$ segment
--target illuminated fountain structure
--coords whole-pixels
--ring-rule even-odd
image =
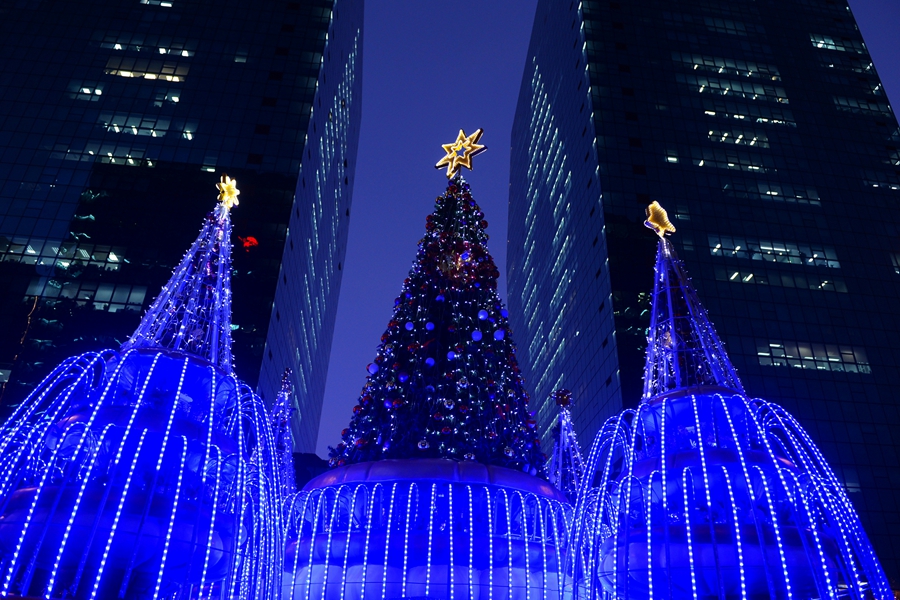
[[[552,599],[563,596],[565,555],[572,510],[569,500],[544,478],[545,463],[510,337],[507,314],[496,291],[497,270],[485,245],[487,221],[472,197],[467,183],[457,175],[434,205],[414,263],[400,293],[350,423],[332,457],[333,469],[311,481],[286,504],[286,549],[283,598],[334,600],[360,598]],[[445,146],[451,177],[459,162],[477,153],[480,131]]]
[[[289,542],[285,555],[284,599],[393,598],[526,599],[561,598],[565,582],[562,567],[571,508],[564,496],[545,480],[502,467],[441,459],[386,460],[342,466],[314,479],[289,504]]]
[[[0,597],[87,598],[272,598],[283,546],[273,437],[263,402],[232,373],[230,326],[230,209],[238,193],[231,180],[222,177],[220,203],[206,218],[201,232],[131,338],[118,350],[83,354],[63,362],[27,398],[0,431]]]
[[[648,222],[660,235],[642,403],[607,421],[592,446],[576,510],[574,542],[580,553],[573,565],[581,596],[595,598],[833,598],[890,598],[889,585],[844,488],[804,429],[783,408],[762,400],[748,398],[670,243],[662,235],[672,228],[661,208],[652,205]]]

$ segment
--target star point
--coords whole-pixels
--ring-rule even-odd
[[[645,226],[651,229],[662,238],[668,233],[674,233],[676,229],[669,220],[666,212],[657,201],[655,201],[647,207],[645,211],[647,218],[644,223]]]
[[[434,167],[440,169],[445,166],[447,167],[447,179],[452,178],[454,174],[458,172],[461,167],[465,167],[472,171],[472,158],[485,151],[487,147],[478,143],[483,133],[483,129],[479,129],[470,135],[465,134],[464,130],[460,129],[457,139],[453,142],[448,144],[441,144],[446,154]]]
[[[220,182],[216,186],[219,191],[218,199],[223,207],[227,210],[229,210],[234,206],[240,204],[237,196],[241,193],[237,188],[237,180],[230,178],[227,174],[223,174],[220,179]]]

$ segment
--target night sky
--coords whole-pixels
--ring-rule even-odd
[[[500,271],[499,293],[506,302],[505,266],[510,132],[537,0],[459,0],[452,3],[416,0],[366,0],[363,69],[363,113],[348,243],[317,450],[318,455],[327,458],[327,447],[338,443],[366,378],[365,366],[374,359],[377,344],[393,312],[393,302],[411,266],[435,197],[444,191],[447,179],[432,166],[444,154],[439,145],[453,141],[461,127],[469,133],[480,127],[486,130],[481,141],[490,149],[474,159],[474,172],[463,171],[489,223],[489,248]],[[900,101],[900,0],[849,0],[889,98]]]

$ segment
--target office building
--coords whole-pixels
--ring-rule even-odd
[[[280,390],[284,370],[290,367],[296,407],[291,420],[295,451],[309,453],[315,452],[341,281],[351,210],[351,199],[361,116],[363,0],[339,0],[335,5],[326,41],[314,104],[308,130],[309,140],[304,147],[293,208],[290,215],[288,235],[284,247],[274,304],[271,308],[265,352],[260,373],[259,392],[270,403]]]
[[[84,2],[15,2],[0,9],[7,33],[0,42],[2,56],[0,110],[0,280],[4,281],[0,303],[0,372],[4,407],[17,403],[59,360],[82,351],[117,346],[127,338],[194,236],[197,224],[208,210],[209,193],[223,172],[238,180],[242,203],[234,212],[234,356],[237,375],[255,387],[259,375],[278,281],[304,279],[335,290],[340,280],[321,282],[335,271],[292,262],[295,273],[281,267],[289,225],[299,220],[322,219],[323,206],[312,207],[297,179],[300,172],[344,212],[348,210],[358,128],[362,0],[310,0],[249,3],[230,0],[214,5],[196,0],[88,0]],[[342,259],[344,245],[336,239],[339,227],[316,229],[322,245],[330,246],[336,264]],[[334,159],[327,167],[312,168],[323,152]],[[329,322],[320,320],[320,331],[330,339]]]
[[[900,291],[900,226],[884,217],[900,196],[900,130],[846,0],[620,1],[541,2],[538,7],[512,134],[508,277],[510,313],[524,375],[539,403],[538,418],[545,440],[556,411],[549,394],[559,386],[573,390],[575,425],[586,446],[606,418],[639,402],[653,277],[653,235],[643,227],[644,208],[655,199],[667,209],[677,230],[671,242],[692,266],[692,276],[749,395],[777,402],[799,418],[845,485],[895,590],[900,576],[897,443],[891,431],[900,421],[896,382],[900,376],[900,353],[893,338],[900,325],[894,306]]]

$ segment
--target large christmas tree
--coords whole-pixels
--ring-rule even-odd
[[[496,289],[499,273],[486,246],[488,225],[465,180],[456,172],[459,166],[471,166],[471,157],[485,147],[477,145],[481,130],[468,137],[461,131],[456,143],[446,145],[448,173],[452,177],[444,194],[436,199],[434,212],[427,217],[425,235],[419,243],[416,259],[395,303],[394,312],[379,345],[349,427],[342,432],[342,442],[331,453],[333,466],[391,458],[441,458],[478,462],[512,468],[544,476],[544,461],[516,358],[505,309]]]

